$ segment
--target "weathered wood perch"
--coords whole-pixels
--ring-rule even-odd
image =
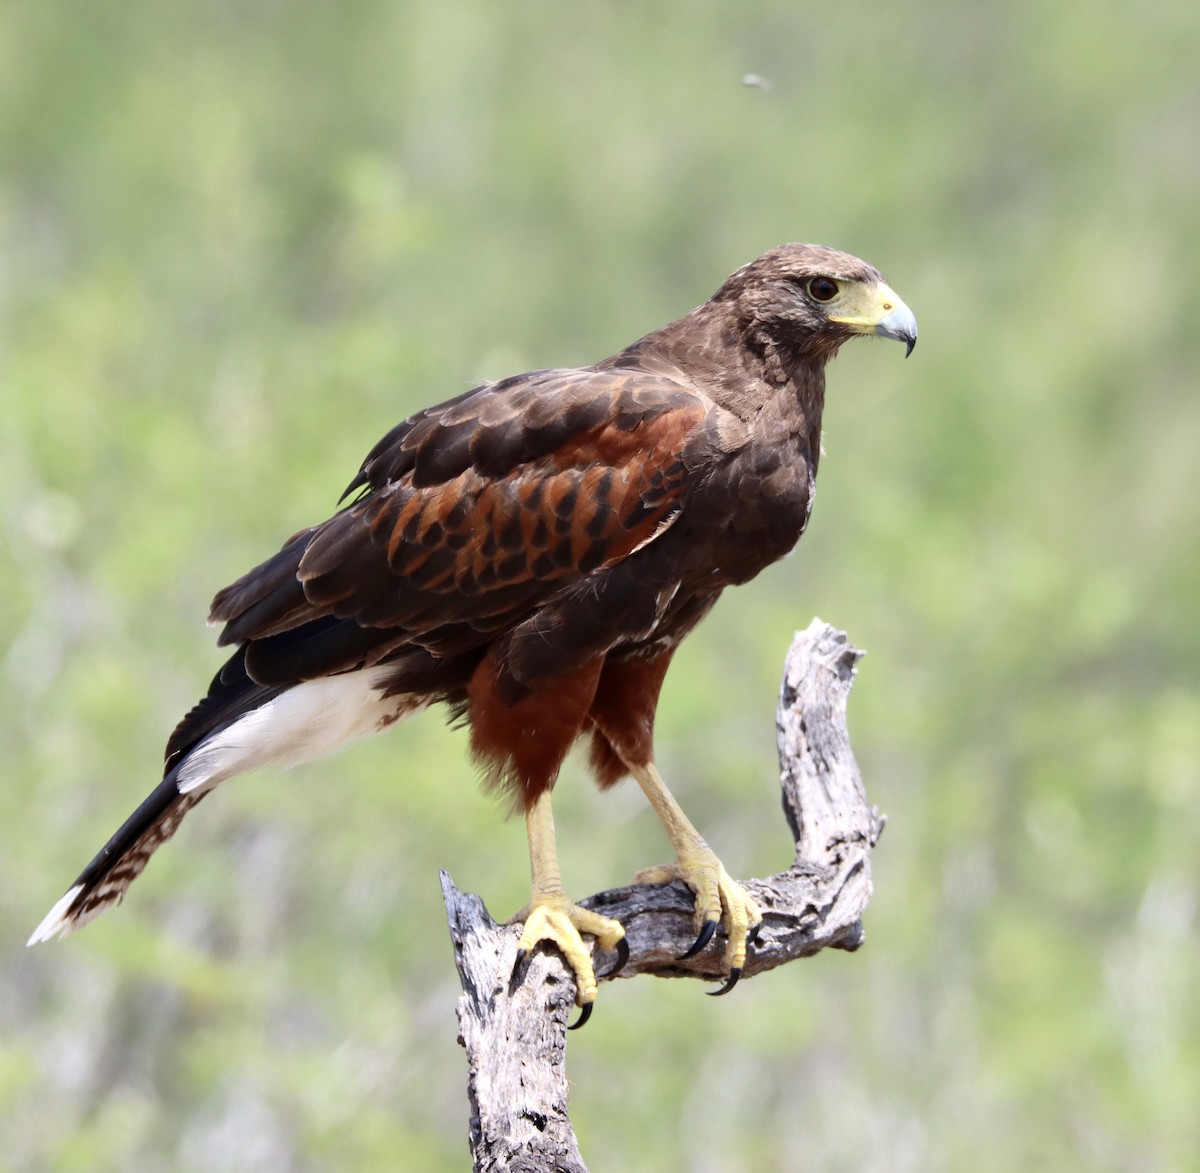
[[[765,879],[744,881],[766,915],[761,932],[747,959],[743,979],[825,948],[857,949],[863,940],[861,916],[871,894],[870,855],[885,821],[868,803],[846,727],[846,705],[860,653],[841,632],[815,618],[806,631],[796,634],[786,660],[777,719],[783,809],[797,849],[794,862],[786,871]],[[514,987],[511,980],[520,928],[495,924],[478,896],[459,892],[443,871],[442,883],[456,960],[464,992],[457,1005],[461,1041],[469,1060],[470,1143],[475,1171],[586,1173],[567,1113],[565,1033],[574,998],[574,982],[558,953],[537,950],[522,983]],[[620,978],[641,974],[722,980],[723,932],[697,958],[679,960],[694,940],[692,894],[681,881],[666,885],[636,885],[600,893],[580,902],[623,923],[631,951]],[[615,958],[600,955],[596,966],[601,982]]]

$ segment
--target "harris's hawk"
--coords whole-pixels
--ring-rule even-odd
[[[592,934],[606,952],[624,947],[622,925],[571,903],[561,884],[550,797],[563,760],[577,739],[589,739],[593,772],[601,788],[632,774],[657,812],[675,849],[675,861],[642,877],[684,880],[694,892],[698,950],[724,924],[730,988],[740,973],[760,911],[687,819],[656,769],[651,738],[660,687],[676,647],[712,607],[725,587],[747,581],[794,547],[808,522],[819,455],[826,364],[852,336],[877,335],[915,345],[916,319],[873,267],[848,254],[809,244],[787,244],[768,251],[730,276],[707,303],[591,367],[535,371],[483,385],[399,423],[373,448],[342,498],[352,499],[328,520],[295,534],[280,551],[215,596],[210,618],[234,653],[167,742],[164,778],[97,855],[35,931],[29,944],[67,934],[117,902],[188,811],[221,782],[264,764],[295,765],[387,727],[432,703],[443,702],[469,725],[471,750],[491,782],[508,790],[527,821],[533,885],[519,948],[553,941],[573,968],[585,1019],[597,992],[593,966],[580,934]]]

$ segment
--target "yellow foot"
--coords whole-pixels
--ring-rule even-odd
[[[517,969],[540,941],[550,941],[558,947],[575,976],[577,988],[576,1001],[584,1010],[575,1027],[583,1025],[590,1013],[597,991],[597,983],[589,949],[584,944],[581,934],[594,935],[601,950],[618,954],[617,970],[628,957],[628,946],[623,928],[620,923],[572,903],[565,896],[543,895],[514,915],[509,923],[525,923],[518,947]]]
[[[731,977],[717,994],[729,992],[740,977],[745,964],[748,945],[752,942],[763,919],[762,912],[746,889],[731,878],[717,856],[705,845],[681,852],[675,863],[649,868],[637,873],[635,883],[665,883],[681,878],[695,894],[695,927],[698,934],[696,942],[681,958],[691,957],[705,948],[719,925],[724,925],[728,935],[724,958]]]

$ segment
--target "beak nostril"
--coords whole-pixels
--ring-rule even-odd
[[[883,302],[882,308],[886,311],[892,311],[893,307],[892,303],[888,302]]]

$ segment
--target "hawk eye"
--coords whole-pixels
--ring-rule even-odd
[[[819,276],[811,279],[807,285],[807,292],[815,300],[819,302],[827,302],[833,299],[839,292],[839,287],[837,282],[827,277]]]

